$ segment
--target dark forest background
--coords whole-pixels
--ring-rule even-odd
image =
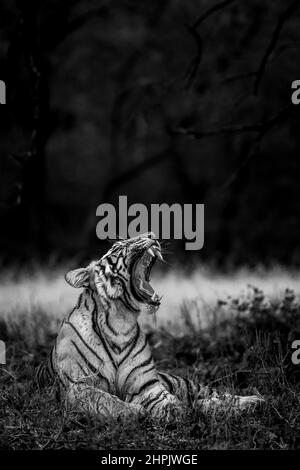
[[[128,203],[205,203],[205,245],[200,252],[184,252],[184,242],[171,243],[173,250],[186,261],[197,258],[222,263],[281,263],[295,265],[300,264],[300,157],[299,108],[291,103],[291,83],[300,78],[300,1],[238,0],[188,0],[116,1],[0,0],[0,77],[7,85],[7,104],[0,107],[0,255],[4,262],[50,256],[54,252],[59,257],[99,254],[107,245],[96,238],[96,207],[103,202],[117,203],[119,195],[128,195]]]

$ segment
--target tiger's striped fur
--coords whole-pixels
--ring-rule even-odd
[[[161,300],[148,283],[151,267],[156,258],[161,258],[161,247],[154,234],[150,233],[133,239],[119,241],[98,261],[91,263],[88,267],[70,271],[66,276],[67,282],[75,287],[84,288],[75,307],[64,319],[48,360],[37,369],[37,379],[40,386],[48,385],[56,379],[59,383],[60,391],[65,397],[68,403],[83,411],[105,417],[133,414],[138,415],[148,413],[155,417],[169,416],[174,412],[181,413],[182,403],[200,399],[205,408],[222,401],[217,397],[208,398],[206,388],[195,384],[191,380],[158,371],[155,366],[147,340],[137,320],[142,307],[146,305],[152,311],[158,310]],[[238,406],[257,402],[261,399],[255,395],[251,397],[233,397]]]

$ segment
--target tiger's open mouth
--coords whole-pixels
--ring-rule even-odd
[[[154,290],[150,284],[150,277],[151,271],[157,259],[163,260],[159,246],[153,245],[152,246],[144,250],[143,255],[134,263],[133,270],[133,287],[136,295],[139,300],[148,304],[155,306],[159,306],[161,302],[161,297]]]

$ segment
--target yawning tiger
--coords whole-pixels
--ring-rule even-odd
[[[139,325],[138,318],[141,309],[146,305],[150,311],[154,312],[160,307],[161,299],[151,286],[149,282],[152,267],[157,259],[162,259],[161,246],[152,232],[137,237],[116,242],[108,252],[99,260],[91,263],[86,267],[67,272],[66,280],[72,287],[83,288],[77,304],[64,320],[61,326],[53,348],[47,362],[39,366],[36,374],[40,386],[50,384],[56,379],[67,402],[79,410],[102,417],[113,417],[132,414],[137,416],[146,414],[155,417],[169,417],[177,413],[181,414],[183,407],[182,402],[196,401],[205,409],[229,401],[238,408],[256,404],[263,399],[258,396],[239,397],[226,394],[222,399],[215,394],[208,397],[206,387],[195,384],[189,379],[157,371],[146,337]]]

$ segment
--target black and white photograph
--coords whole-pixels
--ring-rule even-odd
[[[140,463],[172,468],[179,465],[200,465],[201,451],[261,451],[300,450],[300,0],[65,0],[0,0],[0,451],[96,451],[98,464],[131,468]]]

